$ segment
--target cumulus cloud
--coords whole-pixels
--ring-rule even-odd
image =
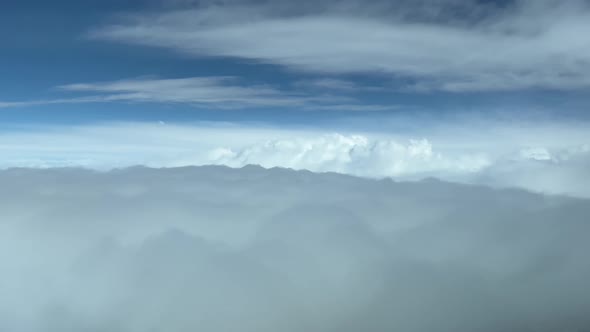
[[[582,179],[586,177],[585,172],[590,166],[590,147],[586,144],[558,149],[549,149],[541,147],[523,149],[517,153],[501,158],[488,168],[476,175],[476,178],[468,180],[500,186],[516,186],[547,193],[565,193],[577,196],[590,197],[587,187]]]
[[[272,2],[228,1],[220,2],[200,2],[197,8],[130,15],[117,23],[97,28],[90,35],[95,38],[167,48],[195,56],[218,56],[242,58],[320,73],[385,73],[395,78],[403,78],[407,83],[401,88],[416,91],[440,90],[453,92],[518,90],[534,88],[567,89],[587,88],[590,84],[590,66],[586,56],[590,49],[584,37],[590,29],[590,9],[585,1],[540,1],[524,0],[499,3],[474,1],[429,1],[332,1],[298,2],[290,5],[284,1]]]
[[[475,183],[501,187],[519,187],[538,192],[590,197],[590,192],[582,179],[589,175],[587,170],[590,169],[590,150],[586,144],[560,148],[530,147],[513,150],[507,149],[496,155],[493,151],[463,151],[457,154],[447,150],[434,148],[432,143],[426,139],[410,139],[406,141],[387,139],[370,139],[365,136],[332,134],[313,138],[273,140],[266,141],[239,149],[223,148],[214,149],[208,156],[208,161],[213,164],[241,167],[251,164],[260,165],[267,168],[282,167],[319,172],[334,172],[372,178],[382,178],[391,177],[397,179],[412,180],[432,177],[466,183]]]
[[[432,145],[427,139],[411,140],[406,144],[390,140],[383,140],[371,141],[367,137],[358,135],[348,136],[333,134],[311,139],[301,139],[268,141],[236,151],[227,148],[213,151],[211,158],[212,163],[239,167],[250,164],[261,165],[265,167],[273,167],[278,166],[323,172],[330,171],[369,177],[406,176],[418,176],[434,172],[476,172],[488,165],[489,161],[483,156],[465,156],[455,159],[446,157],[439,153],[434,153]]]
[[[437,131],[433,129],[423,132],[399,133],[356,132],[309,129],[278,129],[271,126],[200,123],[191,125],[156,122],[154,123],[126,123],[71,127],[49,127],[20,131],[9,130],[0,133],[0,169],[15,167],[81,167],[102,170],[139,165],[154,167],[175,167],[213,164],[240,167],[253,164],[268,168],[281,167],[320,172],[333,172],[371,178],[391,177],[400,180],[415,180],[431,177],[454,181],[504,187],[518,187],[540,192],[590,197],[590,191],[581,179],[587,178],[590,162],[589,138],[587,128],[568,125],[562,130],[556,124],[535,126],[527,129],[519,125],[509,130],[505,124],[495,130],[489,121],[485,129],[472,124]],[[42,146],[37,142],[52,142]]]
[[[124,332],[208,330],[273,331],[508,331],[525,329],[534,331],[587,330],[590,296],[585,290],[590,271],[584,255],[588,250],[590,204],[587,200],[544,196],[517,190],[497,190],[484,187],[460,185],[431,180],[406,183],[387,180],[368,180],[342,175],[253,167],[234,169],[218,166],[157,169],[139,167],[102,172],[76,169],[15,169],[0,171],[0,329],[13,332],[116,331]]]

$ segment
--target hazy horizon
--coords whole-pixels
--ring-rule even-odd
[[[0,0],[0,332],[432,332],[517,332],[590,331],[590,177],[590,0]]]

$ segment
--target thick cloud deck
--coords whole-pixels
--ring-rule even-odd
[[[585,256],[590,247],[586,238],[590,231],[590,201],[556,196],[544,196],[519,190],[502,190],[430,180],[411,183],[369,180],[330,173],[325,174],[248,166],[240,169],[213,166],[165,169],[131,168],[102,173],[76,169],[11,169],[0,172],[0,330],[17,332],[118,331],[122,332],[167,331],[584,331],[590,329],[590,267]]]

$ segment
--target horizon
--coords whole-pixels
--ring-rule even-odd
[[[419,332],[590,331],[590,241],[590,28],[590,0],[20,0],[0,2],[0,331],[15,332],[304,332]]]

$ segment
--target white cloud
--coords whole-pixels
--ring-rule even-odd
[[[247,7],[232,5],[133,16],[128,20],[115,25],[101,27],[92,33],[92,37],[168,48],[197,56],[226,56],[251,59],[299,69],[328,73],[382,72],[397,76],[413,78],[416,82],[405,87],[414,90],[474,91],[525,89],[530,88],[574,89],[590,87],[590,65],[586,55],[590,53],[590,47],[585,37],[590,31],[590,9],[582,1],[521,1],[504,11],[498,11],[474,22],[458,24],[445,24],[443,19],[412,20],[399,14],[388,16],[377,11],[367,12],[355,1],[353,6],[331,5],[320,6],[315,12],[300,10],[301,14],[286,15],[272,6],[251,5]],[[401,13],[406,13],[413,5],[399,1],[391,5]],[[472,3],[462,11],[477,13],[477,6]],[[441,2],[432,9],[444,12],[445,2]],[[456,2],[446,2],[450,12]],[[459,18],[453,16],[447,18],[451,23]],[[423,16],[425,9],[415,5]]]
[[[105,99],[112,101],[154,102],[169,103],[183,103],[218,107],[237,108],[256,106],[303,106],[312,99],[283,92],[267,86],[247,86],[238,84],[237,79],[229,77],[191,77],[189,78],[165,79],[148,78],[140,79],[132,79],[99,83],[84,83],[64,85],[59,88],[69,91],[110,93]]]
[[[327,90],[333,90],[347,92],[382,91],[386,90],[382,87],[363,85],[353,81],[349,80],[340,79],[334,78],[321,78],[319,79],[314,79],[300,80],[294,83],[295,86],[306,89]]]
[[[354,90],[359,88],[354,82],[340,79],[326,78],[325,79],[307,80],[297,82],[296,84],[300,86],[315,88],[323,89],[340,90],[347,90],[349,91]]]
[[[198,124],[181,126],[171,123],[162,124],[157,121],[152,124],[144,123],[124,123],[95,126],[35,128],[27,131],[5,131],[0,134],[0,168],[17,167],[41,167],[80,166],[101,170],[138,165],[157,167],[169,167],[213,164],[240,167],[250,164],[257,164],[266,167],[284,167],[322,172],[334,172],[372,178],[391,177],[398,179],[417,179],[432,177],[469,183],[480,183],[504,187],[514,186],[549,193],[563,193],[590,198],[590,191],[581,179],[589,176],[590,155],[588,131],[583,127],[578,128],[571,126],[561,130],[557,125],[538,125],[529,129],[517,124],[510,130],[507,124],[495,129],[488,121],[485,130],[473,124],[449,127],[445,129],[406,133],[327,132],[319,129],[279,129],[269,126],[241,126],[229,124]]]
[[[538,147],[534,148],[530,148],[522,149],[520,152],[520,157],[523,159],[529,159],[539,161],[549,161],[553,159],[552,155],[551,154],[546,148],[541,148]]]
[[[0,101],[0,108],[14,108],[23,107],[38,106],[56,104],[67,104],[88,103],[103,102],[107,102],[108,100],[101,96],[90,96],[88,97],[66,98],[55,99],[41,100],[34,100],[16,101],[4,102]]]
[[[267,108],[295,108],[303,110],[367,111],[382,111],[395,109],[396,105],[360,104],[358,100],[348,96],[328,94],[324,92],[312,91],[290,91],[280,90],[267,85],[259,85],[245,84],[235,77],[190,77],[186,78],[163,79],[157,78],[139,78],[114,81],[66,84],[56,88],[60,90],[72,93],[82,93],[91,95],[66,98],[4,102],[0,102],[0,108],[10,108],[57,104],[124,102],[149,103],[170,103],[187,104],[195,107],[219,109],[238,109],[258,107]]]
[[[320,111],[339,111],[362,112],[374,112],[389,111],[398,110],[402,108],[397,105],[386,105],[364,104],[338,104],[336,103],[331,105],[316,105],[308,107],[309,110]]]
[[[296,169],[305,169],[318,172],[325,172],[329,171],[368,177],[418,177],[433,173],[441,175],[447,172],[476,172],[487,166],[489,162],[485,156],[463,156],[457,159],[447,157],[433,151],[432,144],[425,139],[419,140],[410,140],[406,143],[402,143],[391,140],[370,140],[366,137],[358,135],[348,136],[337,134],[332,134],[313,138],[268,141],[235,151],[225,148],[214,153],[218,157],[210,161],[215,164],[228,165],[234,167],[240,167],[250,164],[260,165],[264,167],[286,167]]]
[[[512,186],[524,188],[540,192],[568,194],[575,196],[590,197],[590,192],[586,183],[583,179],[590,175],[587,170],[590,169],[590,149],[586,143],[575,146],[550,149],[543,147],[526,148],[498,159],[488,168],[482,171],[469,181],[488,184],[503,187]]]

